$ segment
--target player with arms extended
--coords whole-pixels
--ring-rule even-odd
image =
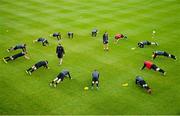
[[[28,69],[26,71],[27,74],[31,75],[32,73],[33,72],[43,66],[44,67],[48,69],[49,69],[48,65],[48,61],[46,60],[44,61],[40,61]]]
[[[177,59],[175,55],[170,54],[164,51],[154,51],[152,57],[153,57],[153,61],[157,56],[163,56],[171,58],[175,60]]]
[[[144,48],[145,45],[154,45],[158,46],[158,43],[156,42],[152,42],[145,40],[146,41],[142,41],[138,43],[138,47],[143,48]]]
[[[136,76],[135,83],[146,90],[147,92],[147,93],[151,94],[152,90],[151,92],[151,89],[143,79],[142,77],[138,76]]]
[[[158,67],[150,61],[145,61],[143,67],[140,69],[142,70],[146,67],[148,69],[154,69],[152,70],[157,71],[163,74],[164,75],[166,75],[166,72],[162,69]]]
[[[71,79],[72,79],[69,71],[67,70],[62,70],[55,79],[51,82],[50,81],[50,86],[52,86],[56,87],[57,85],[58,84],[64,80],[64,78],[68,76],[70,80]]]
[[[47,39],[43,38],[38,38],[37,40],[33,40],[33,43],[38,42],[42,43],[43,46],[45,46],[49,45],[49,43]]]
[[[117,44],[120,39],[127,39],[127,36],[122,34],[116,34],[114,38],[115,38],[115,43]]]
[[[26,52],[26,44],[20,44],[13,46],[6,50],[9,51],[7,52],[14,51],[20,49],[24,52]]]
[[[3,61],[6,63],[10,61],[16,60],[18,58],[23,56],[27,59],[29,59],[28,55],[27,57],[27,52],[21,52],[12,56],[5,57],[4,56]]]

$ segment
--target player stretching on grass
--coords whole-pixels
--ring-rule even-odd
[[[138,47],[143,48],[144,48],[145,45],[154,45],[158,46],[158,43],[156,42],[151,42],[146,40],[138,43]]]
[[[107,51],[109,50],[108,45],[108,33],[106,31],[103,35],[103,38],[104,50]]]
[[[64,78],[68,76],[70,80],[71,79],[72,79],[69,71],[67,70],[62,70],[55,79],[51,82],[50,81],[50,86],[52,86],[56,87],[58,83],[59,84],[62,80],[63,82]]]
[[[14,60],[18,58],[23,56],[27,59],[29,59],[28,55],[27,57],[27,52],[21,52],[12,56],[2,58],[4,59],[2,60],[6,63],[12,60]]]
[[[98,30],[97,29],[93,29],[92,32],[92,37],[96,37],[97,35]]]
[[[74,37],[74,33],[73,32],[69,32],[67,33],[68,37],[69,38],[73,38]]]
[[[43,66],[44,67],[48,69],[49,69],[48,65],[48,61],[47,60],[45,61],[40,61],[34,65],[30,68],[26,70],[26,73],[30,75],[32,74],[32,72]]]
[[[175,60],[176,60],[176,56],[175,56],[164,51],[154,51],[152,57],[153,57],[153,61],[157,56],[163,56],[171,58]]]
[[[151,90],[151,89],[147,84],[142,78],[143,77],[137,76],[136,77],[135,83],[146,90],[150,95],[152,91]]]
[[[33,40],[33,43],[37,42],[41,42],[43,46],[45,46],[49,45],[49,43],[47,39],[43,38],[38,38],[37,40]]]
[[[115,38],[115,42],[118,43],[119,40],[122,39],[127,39],[127,36],[122,34],[116,34],[114,38]]]
[[[13,46],[6,50],[9,52],[12,51],[19,49],[22,49],[23,52],[26,52],[26,44],[18,44],[20,45]]]
[[[52,34],[52,36],[57,38],[58,42],[61,38],[62,40],[60,32],[56,32]]]
[[[95,83],[96,85],[98,90],[99,84],[99,72],[96,70],[95,69],[92,73],[92,90]]]
[[[142,70],[146,67],[148,69],[153,69],[154,71],[158,71],[162,73],[164,76],[166,73],[166,72],[160,68],[158,67],[150,61],[145,61],[143,67],[140,69]]]
[[[59,65],[61,65],[63,60],[63,55],[64,57],[65,53],[63,46],[60,45],[62,44],[58,44],[57,49],[56,47],[56,52],[57,56],[59,59]]]

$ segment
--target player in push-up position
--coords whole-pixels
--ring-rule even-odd
[[[140,69],[142,70],[146,67],[148,69],[154,69],[152,70],[157,71],[163,74],[164,75],[167,73],[162,69],[158,67],[150,61],[145,61],[143,67]]]
[[[171,58],[175,60],[177,59],[176,56],[175,56],[164,51],[154,51],[152,57],[153,57],[153,61],[157,56],[163,56]]]
[[[61,38],[62,40],[60,32],[56,32],[52,34],[52,36],[57,38],[58,42]]]
[[[135,83],[146,90],[147,92],[147,93],[151,94],[152,90],[151,92],[151,89],[143,79],[142,77],[138,76],[136,76]]]
[[[115,38],[115,42],[118,43],[119,40],[122,39],[127,39],[127,36],[122,34],[116,34],[114,38]]]
[[[92,90],[95,83],[98,90],[99,85],[99,72],[96,70],[95,69],[92,73]]]
[[[158,46],[158,43],[156,42],[151,42],[146,40],[138,43],[138,47],[143,48],[144,48],[145,45],[154,45]]]
[[[34,65],[30,68],[26,70],[26,73],[30,75],[33,73],[31,72],[33,72],[39,68],[43,66],[44,67],[48,69],[49,69],[48,65],[48,61],[47,60],[45,61],[40,61]]]
[[[45,46],[49,45],[49,43],[47,39],[43,38],[38,38],[37,40],[33,40],[33,43],[37,42],[41,42],[43,46]]]
[[[27,57],[27,52],[21,52],[12,56],[4,57],[3,60],[5,63],[10,62],[8,61],[14,60],[18,58],[23,56],[27,59],[29,59],[28,55]]]
[[[64,78],[68,76],[70,80],[71,79],[72,79],[69,71],[67,70],[62,70],[55,79],[51,82],[50,81],[50,86],[52,86],[56,87],[57,85],[58,84],[64,80]]]
[[[7,52],[14,51],[20,49],[24,52],[26,52],[26,44],[21,44],[13,46],[6,50],[9,51]]]

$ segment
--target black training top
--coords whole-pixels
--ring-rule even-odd
[[[55,37],[60,36],[60,34],[58,33],[53,33],[54,38]]]
[[[109,34],[105,33],[103,35],[103,42],[108,42],[108,35]]]
[[[166,52],[162,51],[155,51],[154,54],[158,55],[162,55]]]
[[[23,52],[21,52],[12,56],[14,60],[15,59],[19,57],[23,56],[27,53]]]
[[[92,78],[94,78],[98,79],[99,77],[99,72],[97,71],[93,71],[92,76]]]
[[[38,68],[42,66],[46,67],[47,69],[47,62],[45,61],[40,61],[34,65],[36,66],[34,67]]]
[[[56,53],[59,54],[65,54],[64,48],[60,45],[58,45],[56,49]]]

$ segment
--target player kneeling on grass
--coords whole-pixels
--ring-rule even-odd
[[[151,89],[147,84],[142,78],[143,77],[137,76],[136,77],[135,83],[143,88],[150,94],[151,94]]]
[[[93,29],[92,32],[92,36],[91,34],[92,37],[96,37],[98,32],[98,30],[97,29]]]
[[[28,55],[27,57],[27,52],[21,52],[12,56],[2,58],[4,59],[2,60],[6,63],[12,60],[14,60],[18,58],[23,56],[27,59],[29,59]]]
[[[17,50],[18,49],[22,49],[23,52],[26,52],[26,44],[18,44],[20,45],[13,46],[6,50],[8,51],[8,52]]]
[[[154,51],[152,57],[153,57],[153,61],[157,56],[163,56],[171,58],[175,60],[176,60],[176,56],[175,56],[164,51]]]
[[[99,72],[96,70],[95,69],[92,73],[92,90],[95,83],[98,90],[99,85]]]
[[[43,38],[38,38],[37,40],[33,40],[33,43],[37,42],[41,42],[43,46],[45,46],[49,45],[49,43],[47,39]]]
[[[74,33],[73,32],[69,32],[67,33],[68,37],[69,38],[73,38],[74,37]]]
[[[70,75],[70,72],[67,70],[62,70],[58,75],[50,84],[50,86],[52,86],[56,87],[58,83],[59,84],[62,80],[63,82],[64,78],[68,76],[70,80],[71,79],[72,79]]]
[[[143,48],[144,48],[145,45],[154,45],[158,46],[158,43],[156,42],[151,42],[146,40],[138,43],[138,47]]]
[[[145,61],[143,67],[140,69],[142,70],[146,67],[148,69],[153,69],[155,71],[161,72],[164,76],[166,73],[164,70],[158,67],[150,61]]]
[[[32,72],[43,66],[44,67],[48,69],[49,69],[48,65],[48,61],[47,60],[45,61],[40,61],[34,65],[30,68],[26,70],[26,74],[27,72],[30,76],[32,73]]]
[[[127,36],[122,34],[116,34],[115,37],[115,41],[117,44],[119,40],[122,39],[127,39]]]

